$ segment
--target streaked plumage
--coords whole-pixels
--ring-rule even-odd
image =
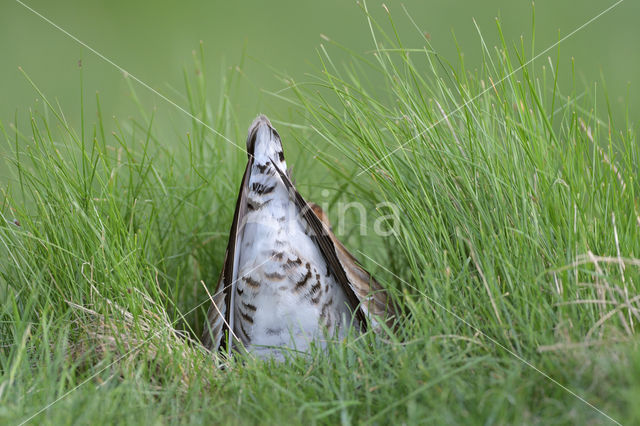
[[[286,347],[306,352],[311,341],[323,342],[324,337],[343,336],[351,323],[361,328],[367,327],[365,316],[369,316],[372,324],[390,320],[394,317],[391,301],[379,284],[370,276],[332,233],[324,212],[315,204],[308,204],[296,190],[288,174],[280,137],[266,117],[260,115],[250,127],[247,142],[248,161],[240,189],[221,276],[208,313],[203,340],[204,346],[214,351],[223,346],[231,353],[232,348],[243,348],[263,358],[271,356],[282,357],[279,347]],[[230,329],[227,339],[221,338]]]

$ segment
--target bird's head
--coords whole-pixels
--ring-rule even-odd
[[[247,153],[250,158],[253,157],[257,163],[265,163],[269,161],[277,162],[279,166],[283,166],[286,170],[286,165],[284,162],[284,155],[280,136],[265,115],[259,115],[253,122],[249,129],[247,141]]]

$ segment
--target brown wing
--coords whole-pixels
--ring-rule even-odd
[[[211,303],[208,310],[202,337],[202,343],[208,350],[215,351],[219,348],[221,338],[226,328],[225,321],[228,322],[227,307],[226,300],[228,293],[224,283],[225,267],[228,257],[228,250],[225,254],[225,260],[223,265],[223,269],[220,275],[215,293],[211,295]]]
[[[242,181],[237,201],[231,228],[223,266],[216,291],[212,296],[212,303],[208,311],[202,338],[203,345],[211,351],[216,351],[222,345],[230,354],[231,348],[231,338],[233,334],[233,309],[232,309],[237,277],[237,246],[238,238],[242,233],[242,228],[244,227],[247,208],[246,198],[248,190],[249,177],[253,161],[251,156],[249,158]],[[226,342],[220,342],[225,330],[228,330],[228,338]]]
[[[307,203],[295,188],[288,176],[284,173],[272,162],[274,166],[291,195],[302,216],[311,230],[313,238],[317,244],[331,271],[345,292],[350,306],[362,326],[366,327],[365,315],[369,312],[386,320],[392,317],[392,309],[389,297],[379,284],[360,265],[356,260],[337,239],[328,226],[325,226],[313,209],[312,205]]]
[[[387,326],[393,328],[397,318],[397,313],[392,300],[376,279],[365,270],[360,263],[337,238],[332,231],[329,221],[325,213],[317,204],[310,202],[309,207],[324,224],[327,232],[335,247],[337,256],[349,280],[352,289],[360,301],[366,313],[373,315],[372,321],[375,323],[381,320],[386,322]]]

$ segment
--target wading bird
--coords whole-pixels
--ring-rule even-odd
[[[282,347],[305,352],[313,340],[324,346],[327,338],[343,338],[352,323],[356,330],[362,330],[369,326],[378,327],[381,322],[390,324],[395,315],[390,298],[380,285],[359,263],[336,238],[323,211],[315,204],[306,202],[293,185],[285,160],[280,136],[265,116],[259,115],[249,129],[247,143],[248,160],[238,196],[223,267],[216,291],[212,296],[203,336],[203,345],[213,351],[224,348],[230,356],[232,350],[246,350],[261,358],[284,358]]]

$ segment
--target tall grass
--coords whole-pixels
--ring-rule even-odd
[[[231,361],[213,360],[197,344],[207,300],[202,281],[212,289],[221,263],[245,155],[208,130],[209,125],[242,146],[246,123],[236,123],[232,100],[237,72],[222,78],[225,94],[218,102],[209,101],[200,60],[185,73],[185,96],[194,119],[179,137],[154,132],[154,114],[141,109],[140,118],[107,123],[100,113],[94,126],[84,118],[80,130],[70,128],[62,111],[33,85],[44,103],[23,122],[3,124],[8,178],[2,187],[0,235],[0,421],[49,423],[291,422],[307,423],[364,422],[551,423],[637,421],[640,390],[636,336],[640,319],[638,185],[636,178],[639,155],[632,123],[618,122],[596,110],[596,94],[577,85],[566,93],[556,84],[560,60],[530,63],[535,45],[480,45],[486,56],[480,69],[466,70],[462,58],[448,64],[425,39],[425,48],[405,48],[392,22],[376,23],[365,10],[376,52],[363,56],[327,39],[329,49],[321,48],[322,71],[310,82],[287,78],[288,90],[282,92],[300,118],[277,117],[286,146],[298,139],[301,155],[310,150],[330,173],[330,178],[294,170],[298,184],[316,202],[323,186],[340,189],[330,197],[330,217],[336,213],[337,200],[356,198],[370,206],[386,201],[400,207],[395,236],[385,239],[351,233],[341,236],[400,302],[404,313],[397,336],[367,334],[279,364],[238,357]],[[344,66],[332,59],[331,46],[346,50],[351,58]]]

